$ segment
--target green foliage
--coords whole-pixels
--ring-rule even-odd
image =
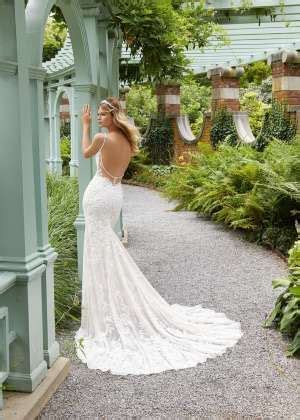
[[[249,120],[250,126],[255,137],[258,135],[262,127],[263,118],[265,113],[269,106],[259,100],[257,92],[246,92],[240,101],[241,109],[243,111],[247,111],[249,115]]]
[[[156,97],[153,95],[151,87],[146,85],[133,85],[127,95],[126,100],[126,104],[127,112],[130,117],[134,118],[135,125],[139,127],[141,132],[145,132],[150,120],[150,116],[156,111]]]
[[[139,83],[143,83],[144,79],[143,75],[141,71],[140,63],[131,62],[130,64],[130,58],[123,58],[123,56],[120,60],[119,67],[119,80],[125,84]]]
[[[51,14],[56,22],[61,23],[65,22],[66,24],[65,19],[60,8],[58,6],[54,5],[51,10]]]
[[[77,237],[75,228],[73,224],[78,214],[79,209],[78,206],[79,201],[78,182],[76,178],[56,176],[47,173],[48,216],[49,240],[58,254],[57,258],[54,265],[54,273],[55,285],[54,289],[55,297],[55,318],[57,327],[63,327],[71,320],[78,320],[80,313],[80,284],[78,276],[77,261]]]
[[[133,178],[136,174],[141,172],[151,164],[151,161],[148,154],[144,148],[140,148],[138,153],[132,158],[126,171],[124,175],[124,179],[129,179]]]
[[[143,146],[148,154],[150,159],[153,164],[163,164],[167,165],[171,162],[173,155],[173,130],[170,119],[160,116],[155,117],[157,118],[152,118],[149,128],[147,132],[144,137]]]
[[[130,182],[136,184],[147,186],[161,190],[161,188],[166,184],[168,175],[174,171],[176,167],[175,165],[155,165],[143,164],[139,165],[135,171],[131,173]]]
[[[259,150],[263,150],[273,137],[281,141],[289,143],[293,140],[296,134],[296,128],[294,123],[290,119],[286,111],[286,107],[278,101],[274,100],[273,99],[272,104],[270,109],[266,111],[263,122],[261,131],[257,137],[256,148]]]
[[[224,144],[220,145],[215,153],[195,154],[192,163],[178,168],[168,178],[163,192],[169,198],[178,200],[177,209],[193,210],[210,217],[215,221],[224,223],[235,229],[240,229],[249,234],[248,238],[277,249],[284,253],[289,249],[296,238],[296,232],[293,212],[300,210],[300,173],[299,169],[300,139],[291,144],[287,144],[277,141],[273,141],[262,154],[246,144],[234,147]]]
[[[222,108],[217,110],[213,119],[213,123],[210,135],[212,145],[216,148],[220,143],[225,142],[231,145],[237,145],[238,139],[232,115],[226,108]]]
[[[271,104],[272,100],[272,78],[271,76],[264,80],[263,80],[260,86],[260,92],[259,99],[263,101],[263,102],[267,104]]]
[[[200,132],[203,120],[203,114],[208,109],[211,95],[211,87],[202,86],[192,77],[186,77],[181,86],[181,105],[182,113],[188,115],[192,129],[196,134]],[[145,132],[150,120],[151,115],[155,113],[156,109],[156,98],[150,85],[132,85],[130,90],[127,96],[126,103],[128,115],[134,118],[135,123],[140,129],[142,133]]]
[[[163,0],[159,1],[153,0],[103,0],[110,13],[110,28],[122,32],[125,44],[130,49],[131,55],[141,54],[141,71],[145,76],[158,81],[169,80],[179,80],[187,70],[188,61],[183,53],[187,45],[192,45],[202,47],[206,45],[210,36],[214,35],[218,41],[224,43],[225,39],[224,32],[212,19],[213,11],[205,8],[204,2],[185,2],[181,0]],[[181,7],[184,3],[186,7]]]
[[[71,133],[70,131],[71,127],[70,126],[70,122],[65,120],[61,120],[60,131],[60,137],[70,137]]]
[[[277,298],[274,308],[267,318],[263,325],[269,328],[272,324],[282,332],[287,334],[288,336],[292,337],[292,341],[289,345],[287,351],[287,356],[291,356],[300,352],[300,243],[299,239],[289,251],[288,265],[289,267],[289,274],[287,278],[281,279],[277,279],[272,281],[273,288],[281,287],[285,287],[285,289]]]
[[[67,34],[67,28],[66,24],[63,20],[61,21],[56,21],[54,17],[50,15],[48,19],[46,24],[44,36],[43,55],[43,62],[48,61],[55,56],[62,47],[66,38]]]
[[[271,75],[271,66],[269,65],[264,61],[260,61],[253,63],[249,64],[244,67],[245,71],[243,75],[241,76],[240,81],[240,85],[243,89],[243,87],[248,87],[250,83],[251,84],[260,85],[263,81],[264,80]]]
[[[68,137],[65,136],[61,138],[60,143],[60,147],[61,159],[63,160],[62,167],[62,171],[63,175],[69,175],[69,164],[71,157],[71,142],[69,137]]]
[[[202,86],[197,83],[194,78],[189,77],[182,83],[181,88],[181,107],[182,113],[188,115],[192,130],[196,135],[200,132],[203,120],[204,112],[209,108],[211,96],[211,88],[206,86]]]

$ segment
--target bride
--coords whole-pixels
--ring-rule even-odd
[[[233,347],[243,334],[239,322],[228,319],[225,314],[204,308],[200,304],[192,307],[175,304],[169,305],[147,280],[121,242],[113,229],[118,219],[123,203],[122,177],[133,155],[137,153],[139,137],[137,129],[129,124],[116,98],[108,98],[101,102],[98,112],[98,123],[108,130],[108,134],[97,133],[90,144],[89,128],[91,119],[89,106],[85,105],[82,112],[83,133],[82,144],[82,152],[85,158],[91,157],[97,153],[97,171],[85,190],[83,197],[83,209],[85,220],[82,284],[82,306],[81,325],[75,336],[77,357],[91,369],[98,369],[120,375],[131,375],[149,374],[192,367],[224,353],[228,347]]]

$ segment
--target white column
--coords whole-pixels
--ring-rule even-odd
[[[77,131],[78,127],[76,123],[77,114],[75,117],[74,95],[74,88],[72,87],[68,90],[70,109],[70,125],[71,147],[71,159],[69,163],[70,169],[70,176],[74,176],[77,177],[78,175],[79,160],[78,157],[78,149],[77,144],[78,138]]]
[[[48,162],[49,171],[55,173],[62,174],[62,161],[60,158],[60,151],[59,147],[60,143],[60,123],[59,110],[57,110],[56,101],[57,92],[56,88],[50,88],[49,93],[49,116],[50,138],[50,150]]]
[[[49,104],[49,89],[47,88],[48,89],[44,89],[44,127],[45,137],[44,141],[45,147],[45,155],[46,169],[49,169],[50,146],[50,125]]]

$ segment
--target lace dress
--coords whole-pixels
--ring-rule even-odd
[[[97,166],[97,171],[85,190],[83,197],[83,209],[85,217],[85,225],[82,284],[82,308],[81,325],[75,336],[77,357],[91,369],[97,369],[119,375],[131,375],[151,374],[174,369],[190,368],[224,353],[228,347],[233,347],[243,334],[239,322],[228,319],[225,314],[204,308],[200,304],[192,307],[176,304],[170,305],[151,285],[120,241],[113,228],[119,216],[123,200],[121,177],[116,177],[117,183],[104,176],[100,149],[100,162]]]

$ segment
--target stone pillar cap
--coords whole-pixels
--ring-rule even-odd
[[[300,53],[296,50],[282,50],[282,51],[269,55],[268,59],[267,61],[269,65],[276,62],[289,63],[300,63]]]
[[[210,80],[212,76],[228,77],[235,78],[239,78],[243,75],[244,71],[244,68],[242,67],[217,67],[213,69],[211,69],[207,72],[207,76]]]

